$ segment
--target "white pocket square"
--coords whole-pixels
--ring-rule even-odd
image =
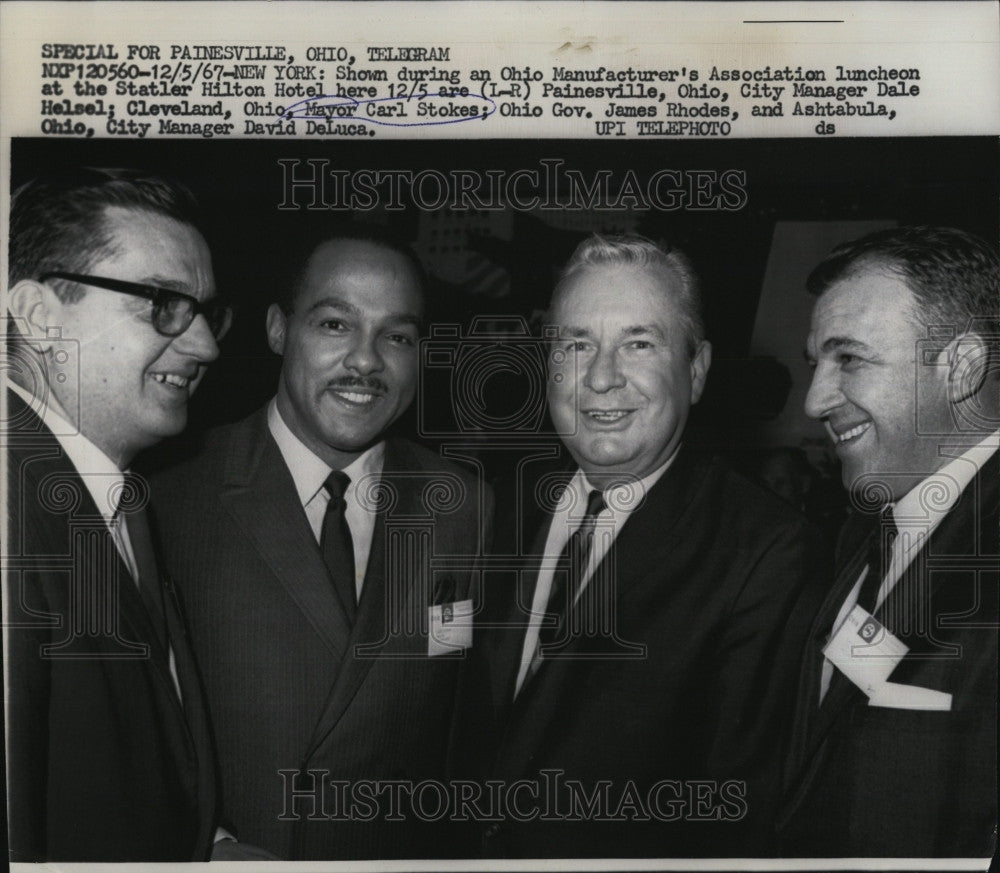
[[[930,711],[950,711],[952,703],[952,694],[923,687],[888,682],[884,682],[877,686],[869,699],[869,706],[899,709]]]

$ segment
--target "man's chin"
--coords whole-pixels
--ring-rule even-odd
[[[156,422],[151,424],[147,431],[147,447],[167,438],[178,435],[185,429],[188,420],[187,405],[172,410],[167,414],[160,416]]]
[[[324,443],[333,450],[344,453],[359,454],[370,448],[383,438],[387,426],[358,432],[354,431],[347,433],[342,432],[325,434]]]
[[[578,465],[589,476],[603,476],[623,474],[631,476],[632,470],[635,466],[635,459],[631,454],[624,452],[619,448],[612,450],[605,448],[595,450],[591,448],[584,452],[571,452]]]
[[[842,485],[852,495],[859,506],[879,508],[895,500],[909,489],[911,477],[883,469],[876,469],[871,465],[851,465],[842,467]]]
[[[870,488],[873,478],[866,470],[855,465],[843,465],[841,471],[841,478],[843,487],[850,493],[855,494],[860,494],[866,491]]]

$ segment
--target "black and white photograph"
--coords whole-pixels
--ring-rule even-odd
[[[23,88],[4,67],[3,96],[31,90],[31,118],[20,107],[4,140],[3,636],[7,838],[11,864],[256,863],[259,870],[575,869],[987,869],[997,849],[997,631],[1000,618],[1000,169],[995,106],[981,123],[913,130],[940,101],[941,70],[896,54],[843,61],[716,60],[704,44],[683,57],[665,41],[662,62],[539,48],[532,64],[458,60],[446,38],[407,46],[380,15],[417,4],[363,3],[392,42],[307,32],[288,48],[279,35],[228,41],[215,18],[197,35],[69,37],[38,22]],[[739,4],[741,25],[800,18],[811,4]],[[457,43],[476,12],[486,27],[484,3],[429,5],[454,12]],[[271,3],[174,4],[250,15]]]

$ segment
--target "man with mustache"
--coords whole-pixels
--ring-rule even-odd
[[[250,418],[211,434],[200,457],[160,477],[157,495],[172,546],[166,550],[191,618],[191,640],[200,660],[220,749],[224,816],[243,838],[287,859],[433,857],[460,852],[408,799],[407,786],[444,777],[459,665],[472,640],[470,623],[455,618],[470,613],[469,585],[492,501],[467,471],[387,431],[409,406],[417,388],[419,328],[424,310],[424,272],[410,249],[375,228],[351,228],[319,241],[282,298],[267,311],[268,344],[283,360],[276,397]]]
[[[816,618],[806,652],[781,830],[784,854],[847,857],[990,857],[996,849],[997,629],[1000,580],[998,434],[1000,407],[997,307],[1000,296],[1000,260],[992,247],[962,230],[900,226],[838,246],[810,275],[807,288],[817,296],[806,351],[816,370],[806,400],[807,415],[825,422],[856,510],[839,535],[836,579]]]

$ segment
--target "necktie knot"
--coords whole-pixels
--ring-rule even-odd
[[[595,489],[591,491],[588,496],[587,506],[584,518],[584,521],[592,520],[604,510],[607,506],[603,492]]]
[[[336,470],[330,473],[324,482],[324,486],[329,496],[330,506],[338,506],[344,504],[344,496],[351,480],[343,471]]]

